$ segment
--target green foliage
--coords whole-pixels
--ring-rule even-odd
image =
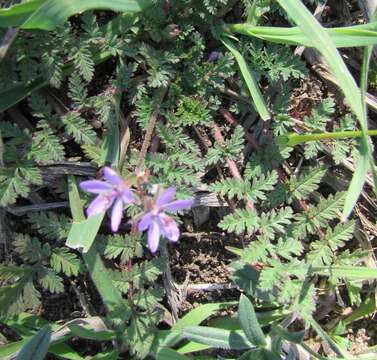
[[[245,350],[239,359],[280,359],[283,342],[302,342],[302,334],[287,333],[277,322],[291,314],[306,321],[317,314],[318,297],[324,290],[339,299],[348,293],[337,289],[340,284],[348,292],[350,305],[360,305],[364,300],[361,284],[355,283],[365,275],[358,267],[368,252],[357,248],[354,238],[356,222],[338,222],[346,194],[320,184],[327,172],[332,176],[341,169],[320,158],[326,144],[336,165],[355,152],[357,141],[351,140],[304,143],[303,165],[300,150],[278,147],[275,137],[297,130],[312,132],[355,130],[355,119],[336,110],[336,102],[330,98],[319,101],[310,109],[310,102],[298,102],[293,98],[307,86],[307,67],[287,46],[273,45],[267,40],[249,39],[243,34],[227,42],[224,21],[238,22],[243,9],[249,23],[259,26],[258,31],[274,31],[265,27],[288,20],[292,24],[302,18],[283,19],[279,4],[296,6],[297,1],[243,0],[242,4],[227,0],[179,0],[174,1],[151,1],[151,7],[137,16],[107,14],[102,11],[80,13],[60,27],[48,32],[36,31],[20,32],[0,64],[0,79],[9,98],[0,101],[5,108],[26,98],[17,108],[4,113],[0,126],[0,205],[11,211],[10,205],[39,205],[41,197],[46,203],[66,201],[65,173],[84,176],[91,160],[98,168],[111,164],[125,174],[132,174],[152,115],[158,116],[142,169],[149,182],[144,191],[156,184],[176,187],[178,195],[208,191],[229,200],[229,209],[210,208],[210,221],[204,224],[200,231],[224,231],[243,241],[241,246],[228,249],[238,257],[231,265],[234,281],[242,292],[234,330],[200,326],[199,322],[161,330],[162,318],[167,323],[172,299],[166,296],[166,259],[152,256],[143,250],[146,240],[144,235],[130,235],[128,218],[140,216],[138,204],[127,208],[121,232],[109,236],[106,221],[99,227],[103,218],[86,221],[87,231],[76,234],[69,229],[82,229],[80,219],[71,220],[66,210],[27,213],[26,217],[10,217],[12,226],[29,234],[12,234],[10,261],[0,267],[0,311],[3,316],[43,307],[41,293],[60,294],[73,281],[92,298],[91,288],[81,287],[91,277],[103,301],[101,313],[116,331],[117,346],[138,359],[164,355],[175,356],[186,351],[206,347]],[[83,239],[89,234],[94,244],[88,252],[73,251],[63,245],[68,236]],[[242,178],[233,178],[227,163],[228,159],[235,161]],[[235,127],[220,115],[219,107],[229,110],[235,118]],[[214,125],[220,127],[226,144],[219,144],[213,137]],[[261,117],[256,116],[254,105],[257,98],[265,109]],[[155,102],[156,94],[166,87],[167,91],[160,104]],[[209,317],[204,307],[194,317],[203,321]],[[259,143],[256,149],[245,142],[250,134]],[[261,324],[265,308],[272,309],[274,314]],[[179,226],[190,231],[190,218]],[[353,276],[342,280],[342,269]],[[251,81],[254,97],[248,101]],[[109,162],[109,147],[113,147],[114,155]],[[48,84],[55,89],[36,90]],[[246,89],[242,76],[249,74]],[[81,257],[90,273],[84,271]],[[174,351],[161,351],[174,346]],[[225,213],[218,224],[213,223]],[[305,2],[317,5],[317,0]],[[295,113],[308,115],[299,118]]]
[[[66,239],[71,225],[71,221],[68,217],[64,215],[60,215],[53,212],[41,212],[39,213],[32,213],[28,214],[28,221],[32,226],[33,229],[37,230],[40,235],[44,236],[48,239],[53,241],[62,240]]]
[[[345,192],[339,192],[334,195],[330,195],[326,198],[321,199],[318,205],[314,207],[311,207],[308,211],[304,213],[300,213],[295,216],[296,223],[294,231],[296,235],[300,238],[305,237],[307,233],[313,234],[317,232],[319,228],[326,227],[330,220],[336,217],[339,213],[343,206],[345,198]]]
[[[80,271],[80,261],[75,254],[71,253],[67,248],[58,248],[53,250],[50,262],[52,267],[57,273],[61,272],[68,276],[77,276]]]
[[[253,232],[257,229],[258,223],[258,216],[255,210],[243,209],[236,209],[234,213],[229,215],[225,216],[219,224],[219,227],[224,230],[238,234],[240,234],[246,231],[249,232]]]
[[[141,235],[134,236],[128,235],[120,236],[122,235],[114,235],[112,236],[100,236],[97,242],[97,246],[106,259],[115,259],[119,257],[123,263],[126,263],[129,258],[137,257],[141,257],[143,253],[141,243],[140,245]]]
[[[33,281],[34,269],[28,266],[0,266],[0,281],[1,285],[0,292],[0,310],[1,314],[16,314],[26,310],[36,308],[40,303],[40,295],[33,285]]]
[[[276,83],[280,80],[286,81],[289,79],[297,79],[304,78],[307,74],[307,70],[304,63],[300,59],[298,56],[293,56],[289,47],[285,47],[268,44],[264,48],[258,42],[256,46],[248,43],[250,59],[252,67],[258,69],[260,74],[266,74],[271,83]]]
[[[226,140],[223,145],[216,142],[213,147],[208,151],[206,164],[209,165],[215,164],[218,162],[223,162],[227,158],[234,160],[238,159],[239,155],[242,151],[244,146],[244,132],[241,126],[237,126],[235,129],[233,134],[231,138]]]
[[[178,124],[184,125],[209,125],[210,119],[209,111],[200,99],[193,98],[187,97],[182,97],[182,98],[175,114]]]
[[[235,179],[226,179],[222,181],[211,184],[210,189],[215,192],[223,196],[225,195],[230,198],[236,197],[239,199],[245,198],[249,198],[255,202],[259,200],[265,200],[267,192],[272,190],[277,181],[278,176],[276,171],[272,171],[266,174],[262,174],[258,177],[254,177],[253,181],[246,181]]]
[[[83,144],[92,145],[95,143],[96,135],[92,128],[87,123],[86,125],[85,120],[80,117],[78,113],[70,112],[65,115],[62,119],[62,123],[65,125],[66,129],[68,135],[72,135],[75,140],[78,144]]]
[[[326,99],[316,107],[312,110],[311,115],[304,119],[306,125],[309,129],[310,132],[322,132],[326,131],[327,124],[331,119],[331,115],[335,112],[334,108],[335,104],[331,98]],[[314,158],[318,153],[321,149],[321,142],[315,141],[305,144],[304,154],[306,159]]]

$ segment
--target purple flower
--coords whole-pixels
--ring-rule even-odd
[[[108,167],[104,167],[104,175],[105,181],[94,180],[84,181],[80,183],[80,187],[85,191],[99,195],[91,202],[91,203],[87,209],[87,215],[88,217],[102,213],[108,210],[112,205],[113,207],[111,215],[111,227],[113,232],[117,232],[123,215],[123,210],[124,204],[131,204],[134,200],[134,196],[124,181],[115,171]]]
[[[167,215],[164,211],[174,212],[191,207],[194,201],[190,199],[182,200],[173,200],[177,191],[172,187],[167,189],[160,195],[157,198],[154,202],[150,204],[150,211],[144,214],[139,223],[138,226],[139,231],[144,231],[148,229],[148,245],[151,252],[153,253],[157,251],[161,234],[169,240],[175,242],[179,239],[180,233],[178,225],[173,218]]]
[[[208,59],[207,61],[209,62],[213,62],[215,61],[220,57],[221,53],[217,51],[213,51],[209,54]]]

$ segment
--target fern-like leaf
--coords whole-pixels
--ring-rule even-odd
[[[63,279],[52,270],[46,267],[40,267],[38,270],[38,281],[42,287],[46,290],[50,291],[52,293],[61,293],[65,290],[64,289]]]
[[[81,269],[81,264],[79,259],[76,255],[65,248],[57,248],[53,250],[51,258],[50,263],[52,267],[57,273],[62,272],[68,276],[77,276]]]
[[[32,238],[28,235],[22,234],[17,234],[16,239],[14,243],[15,249],[25,261],[29,261],[33,263],[40,262],[46,258],[50,256],[50,247],[48,243],[42,244],[37,238]]]
[[[272,240],[277,232],[284,233],[284,226],[289,225],[293,216],[293,210],[289,207],[284,208],[277,210],[279,211],[273,210],[268,213],[262,213],[260,217],[259,225],[259,229],[262,235]]]
[[[87,124],[85,120],[81,118],[79,114],[75,112],[70,112],[61,118],[63,123],[64,123],[66,130],[69,135],[72,135],[75,140],[78,144],[86,144],[93,145],[96,139],[96,135],[94,131],[91,126]]]
[[[298,177],[292,176],[289,182],[289,189],[290,195],[288,201],[290,202],[294,198],[299,200],[303,199],[307,199],[311,193],[318,189],[319,185],[327,170],[327,168],[323,166],[316,166],[318,167],[313,167],[306,170]]]
[[[71,225],[71,221],[67,216],[63,215],[59,215],[53,212],[42,212],[40,213],[34,213],[28,214],[28,223],[32,224],[32,228],[38,231],[42,235],[51,240],[63,240],[67,238]]]
[[[247,232],[252,233],[256,230],[259,223],[257,214],[255,210],[243,209],[236,209],[235,212],[224,217],[219,224],[220,228],[229,232],[233,232],[237,234],[240,234],[246,231]]]

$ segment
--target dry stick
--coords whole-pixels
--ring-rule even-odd
[[[157,90],[157,94],[153,101],[153,110],[147,129],[142,146],[137,163],[135,170],[136,175],[139,174],[145,158],[146,154],[151,142],[153,133],[155,128],[161,104],[166,93],[168,88],[169,87],[165,86]]]
[[[16,37],[18,33],[19,29],[17,28],[9,28],[3,37],[0,42],[0,62],[5,57],[8,50],[10,46]]]

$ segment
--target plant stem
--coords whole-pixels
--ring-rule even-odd
[[[136,175],[138,175],[140,171],[142,166],[148,149],[150,145],[153,133],[157,120],[161,104],[169,86],[165,86],[158,89],[156,94],[153,100],[153,110],[147,129],[142,146],[137,163],[135,171]]]
[[[329,132],[314,134],[290,134],[285,137],[289,140],[288,141],[287,145],[292,146],[305,142],[316,141],[324,139],[332,139],[353,138],[357,138],[362,137],[362,131],[341,131],[339,132]],[[372,130],[368,130],[367,133],[368,136],[377,136],[377,128]]]
[[[225,158],[226,162],[233,177],[238,180],[243,180],[241,175],[234,160],[233,160],[229,158]],[[221,131],[219,127],[216,123],[212,123],[213,130],[213,135],[215,139],[220,145],[224,145],[225,143],[224,139],[221,133]],[[249,209],[253,209],[254,207],[253,202],[248,198],[246,198],[246,204]]]

